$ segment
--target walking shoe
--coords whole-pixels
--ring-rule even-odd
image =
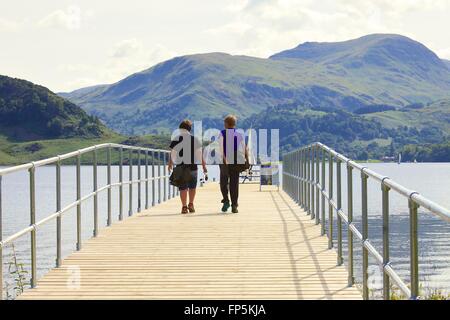
[[[183,206],[182,209],[181,214],[185,214],[189,213],[189,210],[187,206]]]
[[[239,212],[237,206],[232,206],[232,213],[238,213]]]
[[[191,213],[195,213],[195,209],[193,203],[189,203],[188,208],[189,212]]]
[[[225,212],[223,213],[227,212],[230,206],[230,203],[228,201],[224,201],[226,202],[223,202],[223,205],[221,210],[223,211],[221,212]]]

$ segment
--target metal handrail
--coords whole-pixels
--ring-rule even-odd
[[[317,142],[286,154],[283,158],[283,190],[297,202],[315,221],[317,225],[321,223],[321,233],[325,236],[326,212],[325,204],[328,203],[328,239],[329,249],[333,248],[333,216],[336,211],[337,219],[337,251],[338,255],[337,264],[341,266],[343,262],[342,247],[342,223],[348,226],[348,286],[354,286],[353,237],[360,241],[363,251],[363,299],[369,299],[368,276],[368,259],[369,253],[383,269],[383,296],[386,300],[390,299],[390,280],[410,299],[419,299],[418,232],[418,210],[419,206],[426,208],[433,214],[445,220],[450,222],[450,211],[416,192],[403,186],[386,176],[381,175],[357,163],[338,153],[324,144]],[[410,286],[409,288],[392,267],[389,254],[389,193],[392,190],[407,198],[408,202],[410,219]],[[370,242],[368,232],[367,181],[370,177],[381,184],[382,196],[383,242],[383,251],[381,255]],[[362,232],[358,230],[353,221],[353,168],[361,173]],[[342,183],[341,164],[346,164],[347,170],[347,214],[342,207]],[[336,195],[333,194],[334,160],[336,164],[336,170],[337,186]],[[326,161],[329,165],[328,176],[328,189],[326,188],[325,175]]]
[[[107,143],[93,146],[50,158],[0,170],[0,301],[3,297],[3,248],[15,240],[27,234],[31,234],[31,278],[30,283],[32,288],[36,286],[37,279],[36,232],[39,227],[53,220],[57,219],[56,262],[56,267],[60,266],[62,261],[61,252],[61,216],[71,209],[77,208],[77,250],[81,249],[82,241],[81,204],[94,197],[94,223],[93,238],[98,236],[98,195],[102,192],[107,191],[108,211],[107,226],[112,225],[112,188],[119,187],[119,220],[123,220],[123,208],[124,204],[123,193],[123,187],[129,185],[129,216],[133,215],[133,200],[132,185],[139,184],[138,195],[137,212],[141,211],[142,196],[141,184],[145,182],[145,209],[150,208],[149,197],[149,183],[152,183],[152,207],[157,204],[155,200],[156,193],[155,189],[158,189],[158,204],[177,195],[179,191],[171,186],[167,189],[167,181],[169,177],[166,165],[166,159],[169,151],[165,150],[137,147],[111,143]],[[4,176],[26,170],[29,172],[30,186],[30,225],[5,239],[2,238],[2,228],[3,224],[2,213],[2,181]],[[56,166],[56,212],[36,222],[36,211],[35,207],[36,199],[36,189],[35,173],[37,168],[53,164]],[[61,203],[61,161],[76,157],[76,177],[77,200],[62,208]],[[81,197],[81,156],[89,153],[93,153],[93,192]],[[107,149],[107,185],[99,188],[97,184],[97,151]],[[111,150],[116,148],[119,152],[119,182],[111,183]],[[129,151],[129,180],[124,182],[123,175],[124,158],[123,154],[124,149]],[[138,179],[133,181],[133,159],[138,163]],[[141,167],[145,164],[145,174],[143,178]],[[151,167],[153,177],[149,178],[149,166]],[[161,179],[164,185],[162,191],[160,185]],[[141,154],[145,154],[143,164]],[[149,155],[153,157],[149,164]],[[161,163],[155,163],[156,158]],[[138,153],[135,160],[134,153]],[[163,168],[161,173],[161,164]]]

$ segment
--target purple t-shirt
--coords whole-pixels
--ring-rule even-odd
[[[241,159],[237,160],[238,155],[240,154],[244,154],[246,150],[241,150],[239,148],[243,149],[244,143],[244,138],[240,132],[238,132],[235,128],[233,129],[225,129],[221,131],[221,137],[223,138],[222,145],[225,158],[227,155],[227,149],[228,139],[233,139],[234,141],[233,147],[234,151],[234,160],[232,160],[233,163],[237,163],[242,161]],[[243,157],[238,157],[241,158]]]

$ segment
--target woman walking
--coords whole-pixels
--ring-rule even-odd
[[[172,171],[174,165],[184,167],[183,169],[190,172],[190,181],[185,183],[179,187],[182,206],[181,214],[194,213],[195,209],[194,203],[196,192],[198,176],[198,164],[202,165],[204,175],[207,176],[207,171],[206,164],[203,157],[201,140],[200,142],[199,140],[191,134],[192,124],[191,120],[185,120],[180,123],[178,132],[172,140],[169,147],[171,151],[169,159],[168,168],[169,172]]]

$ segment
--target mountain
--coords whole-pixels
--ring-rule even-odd
[[[347,90],[333,85],[333,81],[337,83],[337,79],[332,76],[322,81],[326,87],[319,86],[315,73],[315,67],[310,63],[284,62],[241,56],[233,56],[221,53],[212,53],[175,58],[139,73],[134,74],[115,84],[78,90],[64,96],[81,106],[90,113],[99,117],[111,127],[126,133],[140,133],[162,128],[173,128],[181,119],[189,117],[194,120],[217,119],[228,113],[234,113],[241,117],[245,118],[268,107],[295,99],[302,99],[325,105],[341,105],[352,102]],[[357,106],[363,105],[363,102],[356,102]],[[321,99],[316,98],[320,95]]]
[[[365,119],[374,120],[380,123],[387,128],[398,128],[404,126],[414,127],[420,130],[427,128],[436,128],[450,136],[450,99],[443,99],[445,100],[440,100],[427,104],[412,104],[400,109],[369,113],[364,115]]]
[[[230,55],[222,53],[199,54],[174,58],[112,84],[85,88],[61,95],[84,108],[88,113],[99,117],[110,127],[127,134],[148,133],[174,128],[181,119],[203,120],[205,124],[215,123],[227,113],[234,113],[245,119],[272,107],[301,101],[305,105],[342,110],[350,112],[383,105],[395,110],[416,103],[426,103],[450,97],[450,68],[431,51],[421,44],[406,37],[395,35],[376,34],[349,41],[332,43],[305,43],[296,48],[278,53],[267,59]]]
[[[396,155],[404,146],[414,145],[438,144],[449,140],[450,134],[450,100],[426,105],[412,105],[399,110],[383,111],[360,115],[343,110],[303,105],[301,102],[271,107],[246,120],[242,124],[243,128],[266,129],[279,129],[280,143],[281,152],[291,151],[301,145],[306,145],[316,141],[320,141],[332,147],[338,151],[358,160],[379,159],[386,155]]]
[[[443,60],[443,61],[447,66],[450,70],[450,60]]]
[[[24,80],[16,79],[0,75],[0,134],[12,139],[20,141],[25,141],[41,139],[77,137],[98,138],[111,132],[97,118],[89,115],[77,105],[62,98],[46,88]]]
[[[145,136],[137,138],[122,136],[110,130],[101,123],[98,118],[89,115],[79,107],[55,94],[46,88],[27,81],[4,76],[0,76],[0,165],[14,165],[42,159],[84,148],[92,145],[110,142],[159,148],[166,148],[169,143],[169,137],[163,136]],[[101,164],[106,162],[106,155],[102,153],[98,156]],[[91,157],[86,157],[84,160],[91,161]]]

